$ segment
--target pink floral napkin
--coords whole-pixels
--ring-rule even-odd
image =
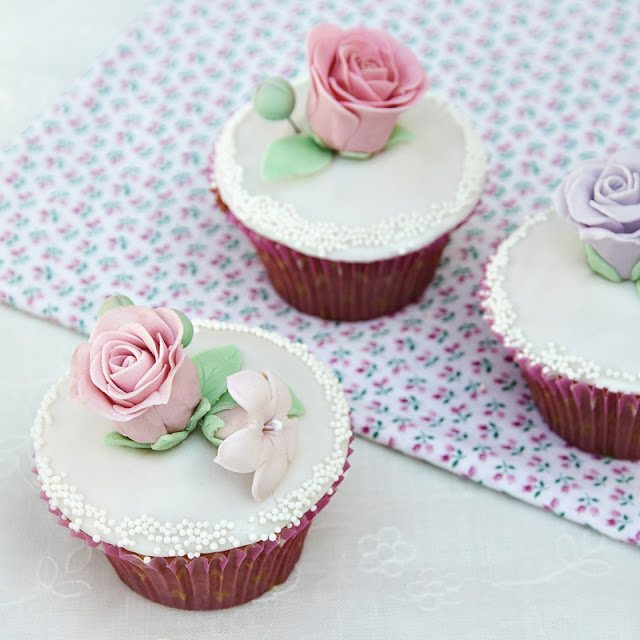
[[[103,296],[117,291],[141,304],[182,308],[189,314],[263,326],[305,342],[338,373],[347,391],[358,433],[635,545],[640,537],[640,508],[635,497],[640,464],[597,458],[566,446],[546,429],[532,403],[520,373],[481,319],[476,294],[485,260],[500,240],[528,214],[550,204],[550,191],[572,165],[587,156],[606,156],[619,147],[640,144],[639,15],[632,3],[599,1],[540,3],[530,0],[509,3],[433,0],[385,3],[363,1],[348,5],[302,2],[161,0],[64,95],[53,108],[0,156],[0,296],[9,304],[87,333]],[[453,236],[433,284],[419,303],[392,317],[356,324],[331,323],[302,315],[282,302],[273,291],[250,244],[223,218],[208,190],[207,162],[215,140],[228,115],[248,99],[252,85],[265,74],[291,76],[305,71],[304,38],[313,25],[323,21],[384,28],[410,46],[429,71],[432,89],[469,115],[488,146],[492,172],[483,198],[470,221]]]

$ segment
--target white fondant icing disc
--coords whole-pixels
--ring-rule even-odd
[[[589,267],[576,229],[552,212],[545,212],[527,222],[501,245],[487,270],[487,281],[491,291],[485,303],[488,315],[493,318],[496,331],[504,337],[507,346],[515,347],[531,361],[545,364],[550,372],[611,390],[637,393],[640,389],[640,342],[636,337],[640,321],[640,299],[632,282],[613,283],[594,273]]]
[[[214,181],[223,199],[233,212],[245,225],[266,236],[308,254],[339,260],[370,261],[399,255],[427,245],[463,220],[480,198],[486,175],[486,159],[482,144],[464,117],[435,95],[428,94],[423,100],[399,117],[398,123],[415,134],[415,139],[397,145],[366,160],[347,159],[337,156],[329,166],[315,174],[266,182],[261,177],[260,169],[264,152],[272,140],[294,134],[288,121],[269,122],[262,119],[249,104],[233,116],[217,144],[214,162]],[[306,85],[298,82],[296,86],[298,98],[292,118],[305,131]]]
[[[41,480],[58,503],[59,508],[86,533],[113,544],[128,540],[123,546],[142,555],[175,555],[176,541],[161,530],[139,532],[132,536],[126,530],[132,527],[123,523],[147,517],[161,524],[191,521],[212,535],[218,523],[233,522],[233,528],[214,539],[218,550],[244,545],[274,531],[276,527],[286,527],[286,520],[260,522],[259,512],[270,512],[279,499],[290,495],[314,477],[314,464],[328,468],[325,458],[334,455],[330,474],[317,483],[316,489],[298,509],[303,513],[328,490],[335,479],[335,471],[342,468],[346,455],[349,434],[336,426],[337,422],[344,426],[349,417],[346,402],[333,375],[310,356],[296,355],[260,336],[242,331],[216,331],[200,329],[187,350],[188,355],[227,344],[236,344],[243,354],[243,369],[272,370],[289,383],[305,406],[307,414],[300,418],[296,456],[272,498],[256,503],[251,496],[252,475],[229,472],[213,462],[216,450],[197,429],[178,447],[162,452],[104,446],[102,438],[114,429],[113,423],[96,415],[79,402],[67,399],[68,379],[58,385],[56,398],[45,412],[50,423],[34,427],[36,462]],[[63,482],[75,489],[82,502],[74,505],[73,497],[65,502],[59,485]],[[111,534],[104,534],[104,524],[112,520]],[[183,534],[177,533],[181,545],[193,534]],[[195,551],[196,542],[192,542],[184,551]],[[310,357],[315,363],[312,367],[301,358]],[[94,506],[99,514],[91,513],[87,505]],[[101,514],[104,520],[102,527],[97,526]],[[208,546],[201,553],[212,551]]]

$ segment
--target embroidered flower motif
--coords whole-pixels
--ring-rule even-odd
[[[310,88],[307,106],[307,116],[313,132],[326,146],[339,151],[370,154],[381,150],[390,138],[398,116],[420,98],[428,86],[426,73],[412,52],[385,32],[372,29],[357,28],[345,30],[329,23],[314,27],[307,38],[307,54],[310,73]]]
[[[164,435],[184,430],[201,397],[198,373],[192,361],[187,358],[181,343],[184,330],[183,324],[177,312],[167,308],[149,309],[141,306],[130,305],[111,308],[99,317],[88,342],[79,345],[73,354],[70,373],[71,379],[70,397],[79,399],[97,413],[114,421],[117,431],[128,438],[140,443],[154,443]]]
[[[227,377],[228,392],[240,406],[233,409],[222,411],[216,415],[225,423],[214,435],[224,441],[220,445],[214,462],[231,471],[242,473],[254,472],[251,495],[258,501],[262,501],[271,495],[286,473],[288,464],[294,457],[297,439],[298,419],[287,417],[292,405],[292,398],[288,387],[280,377],[268,370],[263,374],[249,370],[244,370]]]

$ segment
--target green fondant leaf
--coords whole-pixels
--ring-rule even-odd
[[[415,134],[400,125],[395,125],[390,137],[385,144],[384,149],[388,149],[388,148],[397,144],[409,141],[416,138]]]
[[[185,348],[189,345],[193,337],[194,332],[192,323],[184,313],[178,309],[174,309],[183,324],[184,330],[182,339],[181,344]]]
[[[189,421],[185,430],[190,433],[195,429],[200,419],[204,417],[211,409],[211,404],[207,398],[201,398],[200,402],[194,411]]]
[[[207,440],[217,447],[222,443],[221,439],[214,437],[217,430],[225,425],[222,419],[210,412],[205,417],[202,424],[202,430],[203,434]]]
[[[637,282],[640,278],[640,260],[634,267],[631,273],[630,279],[635,282]]]
[[[311,136],[294,135],[273,140],[267,148],[262,161],[262,176],[265,181],[271,181],[279,178],[308,175],[316,172],[327,166],[333,160],[333,154],[330,150],[318,146]]]
[[[202,397],[207,399],[213,407],[227,389],[227,377],[240,371],[242,357],[238,348],[233,345],[226,346],[201,352],[191,357],[198,371]]]
[[[119,446],[142,449],[150,449],[153,445],[150,443],[139,443],[130,439],[116,431],[107,434],[103,440],[103,444],[110,446]]]
[[[288,415],[289,418],[298,417],[302,416],[306,413],[306,409],[302,403],[291,388],[289,386],[289,390],[292,400],[292,405]]]
[[[161,436],[155,443],[151,445],[151,449],[157,451],[163,451],[175,447],[187,438],[190,432],[185,429],[181,431]]]
[[[364,160],[369,159],[372,155],[371,153],[367,153],[350,151],[338,151],[340,156],[348,159],[359,160]]]
[[[237,402],[231,396],[228,391],[225,391],[215,404],[215,405],[211,407],[211,413],[218,413],[225,410],[229,410],[239,406]]]
[[[609,264],[589,245],[585,244],[584,246],[587,259],[589,265],[594,272],[613,282],[621,282],[622,279],[613,267]]]

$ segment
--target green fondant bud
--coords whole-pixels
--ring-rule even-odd
[[[109,297],[103,301],[98,310],[97,316],[100,317],[104,313],[109,310],[116,307],[133,305],[134,304],[131,299],[124,295],[115,295]]]
[[[295,94],[293,88],[285,79],[278,77],[264,79],[254,88],[252,100],[254,107],[259,115],[266,120],[274,121],[287,119],[291,114],[295,106]]]
[[[194,332],[193,326],[191,322],[183,312],[179,310],[174,309],[181,321],[183,325],[184,329],[182,340],[182,346],[186,348],[192,340]]]

